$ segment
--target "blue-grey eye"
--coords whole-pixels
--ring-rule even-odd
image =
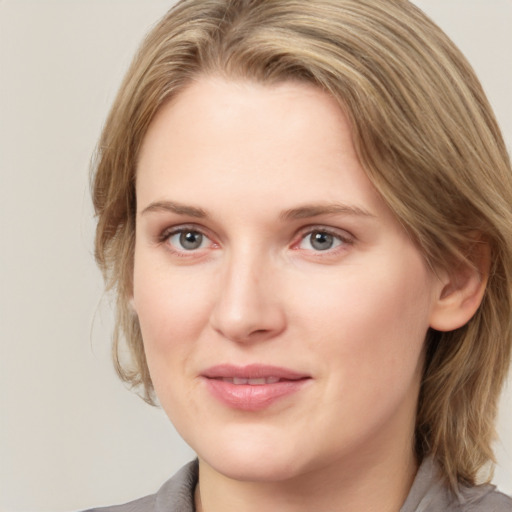
[[[197,249],[202,246],[203,235],[200,233],[192,231],[185,231],[180,234],[180,238],[179,240],[182,247],[187,250],[192,250]]]
[[[302,240],[300,244],[300,248],[303,249],[317,251],[326,251],[335,248],[343,243],[341,237],[337,236],[326,231],[320,230],[314,230],[306,235]]]
[[[310,243],[313,248],[320,251],[329,249],[333,247],[334,243],[334,238],[331,234],[323,232],[318,231],[314,232],[310,235],[311,239]]]
[[[203,234],[197,231],[184,229],[180,231],[176,232],[170,236],[168,240],[169,244],[179,250],[191,251],[199,249],[206,243],[207,239]]]

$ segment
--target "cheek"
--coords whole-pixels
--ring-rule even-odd
[[[343,279],[337,288],[343,290],[336,301],[323,301],[323,309],[318,302],[313,314],[317,315],[316,330],[323,333],[317,347],[327,377],[325,394],[321,400],[321,407],[333,410],[346,425],[347,431],[360,432],[370,429],[375,433],[385,429],[385,425],[397,423],[407,426],[413,420],[422,372],[424,340],[428,327],[430,289],[428,285],[429,280],[421,265],[415,267],[415,280],[411,282],[403,271],[407,267],[389,265],[387,273],[371,272],[359,275],[354,271],[352,279]],[[335,296],[334,286],[329,295]]]
[[[303,303],[308,305],[303,309],[304,318],[315,319],[308,328],[311,332],[321,333],[314,336],[310,334],[307,338],[313,340],[320,338],[320,342],[316,349],[323,348],[326,365],[338,365],[351,380],[364,378],[374,382],[387,374],[392,381],[393,375],[410,377],[417,370],[429,322],[431,298],[430,276],[419,256],[399,261],[382,261],[373,265],[355,266],[334,279],[327,279],[302,297]]]
[[[139,266],[135,265],[134,280],[134,304],[138,317],[142,335],[146,359],[154,388],[159,400],[171,421],[181,431],[187,432],[179,426],[193,420],[193,416],[198,413],[193,406],[193,389],[189,384],[194,382],[193,361],[198,349],[197,341],[201,336],[208,319],[208,287],[197,286],[195,278],[175,268],[170,272],[168,268],[159,269],[153,265],[143,265],[141,261]]]
[[[142,258],[136,261],[134,271],[134,304],[138,317],[144,342],[144,346],[150,370],[162,366],[174,364],[183,359],[192,346],[191,341],[198,338],[208,320],[212,287],[205,283],[206,276],[200,277],[180,268],[159,267],[153,264],[146,264]]]

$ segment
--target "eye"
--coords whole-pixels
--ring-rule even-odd
[[[320,229],[316,229],[306,234],[301,240],[298,246],[299,249],[318,251],[326,251],[334,249],[344,244],[350,243],[349,237],[343,237],[342,235],[333,233],[329,231]]]
[[[178,251],[192,251],[204,248],[211,243],[209,239],[199,231],[191,229],[181,229],[167,234],[165,238],[168,244]]]

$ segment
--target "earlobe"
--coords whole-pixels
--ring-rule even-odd
[[[483,299],[489,275],[490,263],[490,250],[489,245],[480,241],[473,246],[471,257],[471,262],[467,261],[462,263],[457,268],[442,273],[439,277],[439,284],[430,317],[430,327],[439,331],[452,331],[465,325],[475,314]]]

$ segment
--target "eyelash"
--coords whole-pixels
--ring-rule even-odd
[[[158,238],[159,243],[167,244],[168,248],[176,255],[183,257],[192,256],[197,250],[192,249],[188,250],[184,248],[180,250],[172,246],[170,242],[169,242],[172,237],[176,235],[180,235],[186,233],[193,233],[198,234],[210,241],[215,247],[218,244],[211,242],[211,238],[203,230],[196,226],[190,225],[183,225],[181,226],[164,230]]]
[[[347,232],[347,231],[334,229],[323,226],[308,226],[299,232],[299,241],[292,244],[292,248],[296,250],[300,250],[300,246],[303,242],[316,233],[319,234],[331,237],[338,242],[336,246],[321,250],[310,249],[309,251],[316,257],[326,257],[335,255],[342,251],[346,250],[347,246],[353,245],[355,240],[354,236]]]
[[[320,226],[309,226],[298,232],[299,240],[292,243],[291,247],[295,250],[300,250],[300,246],[308,237],[316,233],[329,236],[339,243],[333,248],[332,247],[322,250],[318,250],[310,249],[311,253],[318,257],[336,254],[338,252],[345,250],[347,245],[353,245],[354,241],[354,237],[348,232]],[[174,254],[183,257],[192,256],[201,248],[187,250],[186,248],[180,249],[175,248],[169,241],[174,235],[181,235],[188,232],[197,234],[209,240],[214,248],[218,247],[218,243],[212,242],[211,237],[206,234],[203,229],[193,225],[182,225],[182,226],[166,229],[159,235],[158,240],[161,243],[165,243]]]

